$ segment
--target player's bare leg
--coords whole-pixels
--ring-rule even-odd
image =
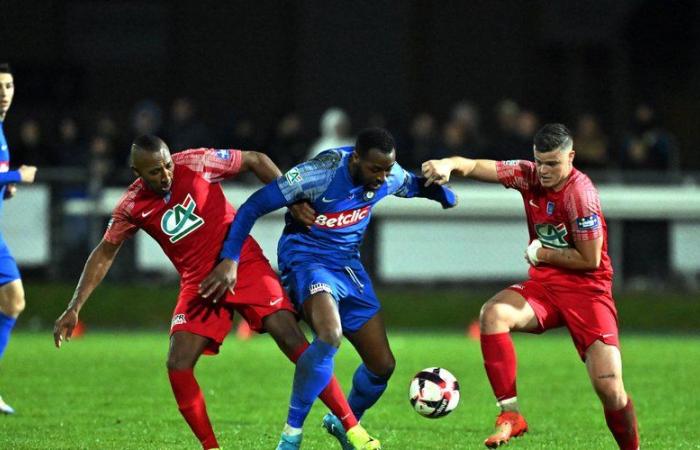
[[[167,362],[168,373],[172,389],[180,411],[194,433],[201,443],[204,449],[214,449],[219,447],[206,410],[206,406],[202,392],[194,376],[193,369],[199,358],[209,343],[210,339],[184,331],[177,331],[171,336]]]
[[[625,390],[622,375],[622,365],[620,352],[618,348],[596,340],[586,351],[586,366],[593,386],[603,405],[607,424],[621,449],[628,450],[636,450],[639,446],[639,439],[636,418],[632,403]]]
[[[20,278],[0,286],[0,360],[9,341],[12,328],[14,327],[17,318],[25,308],[25,301],[23,285]],[[0,414],[12,414],[15,412],[13,408],[2,400],[0,396]]]
[[[531,331],[537,329],[538,323],[534,311],[522,295],[508,289],[499,292],[482,306],[480,316],[481,346],[486,372],[501,411],[496,421],[496,431],[485,440],[485,446],[494,448],[506,443],[512,438],[523,435],[528,429],[528,425],[519,411],[519,406],[517,401],[516,378],[517,361],[510,333],[512,331]]]

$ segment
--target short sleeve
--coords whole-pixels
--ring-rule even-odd
[[[525,160],[507,160],[505,161],[497,161],[496,164],[497,175],[500,183],[507,188],[511,188],[519,190],[529,190],[536,183],[536,168],[533,162]]]
[[[234,149],[212,149],[201,148],[183,151],[172,155],[173,160],[176,164],[185,166],[197,173],[207,180],[212,183],[217,183],[227,178],[236,176],[240,171],[242,163],[242,151]]]
[[[131,213],[134,206],[134,199],[135,193],[129,190],[121,199],[113,211],[112,216],[109,222],[105,233],[103,239],[113,244],[118,245],[130,238],[138,231],[139,227],[132,222]]]
[[[325,192],[330,182],[335,174],[335,170],[341,161],[342,155],[340,151],[336,150],[328,150],[321,153],[314,158],[298,165],[292,168],[277,180],[278,186],[283,195],[289,204],[302,200],[314,201]]]
[[[579,241],[592,240],[602,236],[603,232],[602,217],[599,196],[595,188],[588,186],[583,187],[573,186],[565,198],[565,206],[569,223],[574,241]]]

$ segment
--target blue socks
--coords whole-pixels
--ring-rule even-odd
[[[7,345],[9,341],[11,331],[14,326],[16,322],[16,318],[11,317],[4,314],[5,313],[0,312],[0,357],[1,359]]]
[[[365,411],[375,404],[387,387],[388,378],[378,376],[373,373],[362,363],[357,369],[353,377],[353,384],[351,392],[348,398],[348,402],[358,421],[360,420]]]
[[[316,338],[299,358],[296,364],[293,387],[288,415],[287,423],[292,427],[301,428],[315,400],[328,384],[333,374],[333,358],[338,348]]]

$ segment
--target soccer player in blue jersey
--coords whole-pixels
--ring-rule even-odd
[[[11,331],[19,315],[25,307],[24,291],[17,265],[0,233],[0,361],[8,343]],[[10,154],[3,130],[4,120],[12,102],[14,91],[14,79],[8,64],[2,63],[0,67],[0,212],[2,208],[2,201],[13,197],[16,191],[16,183],[33,183],[37,168],[33,166],[20,166],[18,170],[9,171]],[[4,402],[0,396],[0,413],[13,414],[15,410]]]
[[[232,289],[236,282],[238,262],[242,244],[257,218],[272,211],[300,201],[309,201],[316,212],[314,223],[310,228],[297,223],[287,214],[285,228],[278,247],[278,260],[284,284],[300,312],[316,333],[315,339],[297,363],[287,421],[277,450],[299,449],[303,423],[314,401],[333,374],[333,359],[344,334],[364,361],[354,373],[352,390],[348,399],[351,408],[358,420],[381,396],[394,369],[395,361],[389,345],[379,303],[370,280],[360,260],[359,248],[375,204],[388,195],[403,197],[424,197],[440,202],[445,209],[456,205],[456,197],[448,187],[434,185],[424,187],[425,180],[405,171],[397,162],[394,139],[385,129],[373,128],[359,132],[355,146],[328,150],[293,168],[284,175],[253,194],[239,209],[221,253],[222,261],[203,282],[201,288],[205,296],[216,298],[227,289]],[[340,441],[344,449],[354,449],[351,431],[346,434],[339,418],[329,414],[324,419],[324,427]],[[378,441],[374,440],[359,448],[373,449],[380,448]]]

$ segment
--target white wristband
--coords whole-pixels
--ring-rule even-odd
[[[528,258],[533,266],[537,266],[540,262],[537,256],[537,250],[543,247],[541,243],[538,239],[534,239],[529,245],[527,249],[527,254]]]

